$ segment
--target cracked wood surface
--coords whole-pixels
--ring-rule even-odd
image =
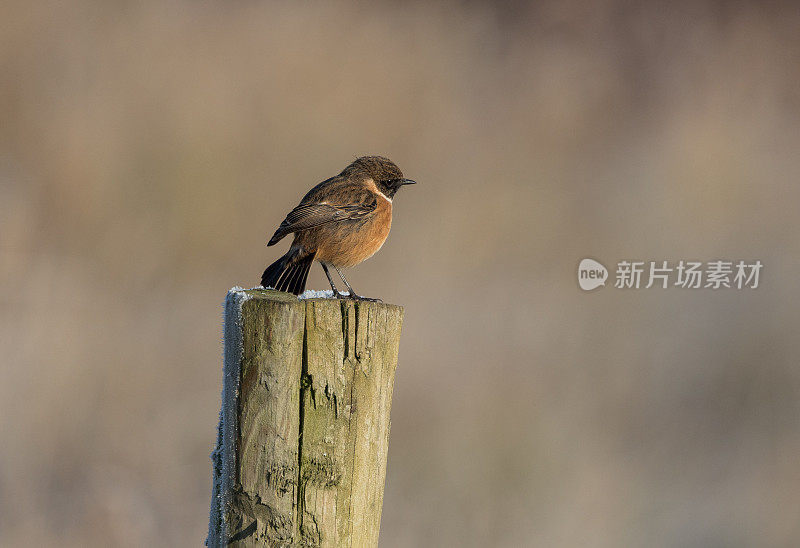
[[[220,451],[235,460],[229,496],[221,496],[224,503],[222,535],[209,534],[209,545],[227,538],[226,546],[377,546],[381,514],[390,422],[389,415],[403,313],[402,307],[381,303],[312,299],[300,301],[288,294],[269,290],[248,290],[241,306],[241,330],[242,346],[238,395],[234,393],[237,425],[234,451]]]

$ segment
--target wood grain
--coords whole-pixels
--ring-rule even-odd
[[[391,304],[320,299],[298,300],[290,294],[268,290],[248,290],[241,306],[241,338],[240,382],[235,404],[237,429],[234,447],[214,452],[235,460],[235,477],[230,484],[230,493],[219,493],[225,501],[221,531],[214,532],[214,501],[208,545],[259,546],[377,546],[380,523],[390,424],[389,415],[403,314],[402,307]]]

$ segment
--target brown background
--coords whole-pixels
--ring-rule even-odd
[[[800,320],[798,316],[800,120],[800,12],[791,4],[546,1],[531,9],[521,2],[382,3],[162,2],[33,2],[9,0],[0,11],[0,546],[198,546],[205,538],[210,490],[210,453],[215,436],[221,380],[221,303],[230,285],[252,286],[286,244],[267,249],[264,241],[306,190],[363,153],[390,155],[418,184],[397,194],[393,232],[381,253],[349,274],[357,290],[407,307],[397,375],[381,546],[791,546],[800,544]],[[578,290],[575,268],[586,255],[613,267],[619,260],[760,259],[765,265],[758,290]],[[309,287],[328,286],[316,266]]]

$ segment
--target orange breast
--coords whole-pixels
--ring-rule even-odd
[[[310,251],[316,248],[316,259],[340,267],[349,267],[357,265],[370,257],[380,249],[388,236],[391,227],[392,215],[392,206],[389,200],[379,195],[376,208],[370,215],[356,222],[347,221],[343,222],[331,223],[309,230],[297,234],[297,242]]]

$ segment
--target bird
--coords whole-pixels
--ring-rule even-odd
[[[358,295],[347,280],[340,269],[352,267],[369,258],[382,247],[390,231],[392,219],[392,203],[396,193],[403,186],[417,183],[413,180],[405,178],[398,166],[385,156],[362,156],[353,161],[337,175],[323,181],[310,190],[295,208],[290,211],[266,245],[273,246],[289,234],[294,234],[294,239],[288,251],[263,271],[261,286],[299,295],[304,292],[309,271],[315,259],[320,263],[336,298],[375,301],[379,300]],[[335,269],[347,288],[349,293],[339,292],[329,271],[329,267]]]

